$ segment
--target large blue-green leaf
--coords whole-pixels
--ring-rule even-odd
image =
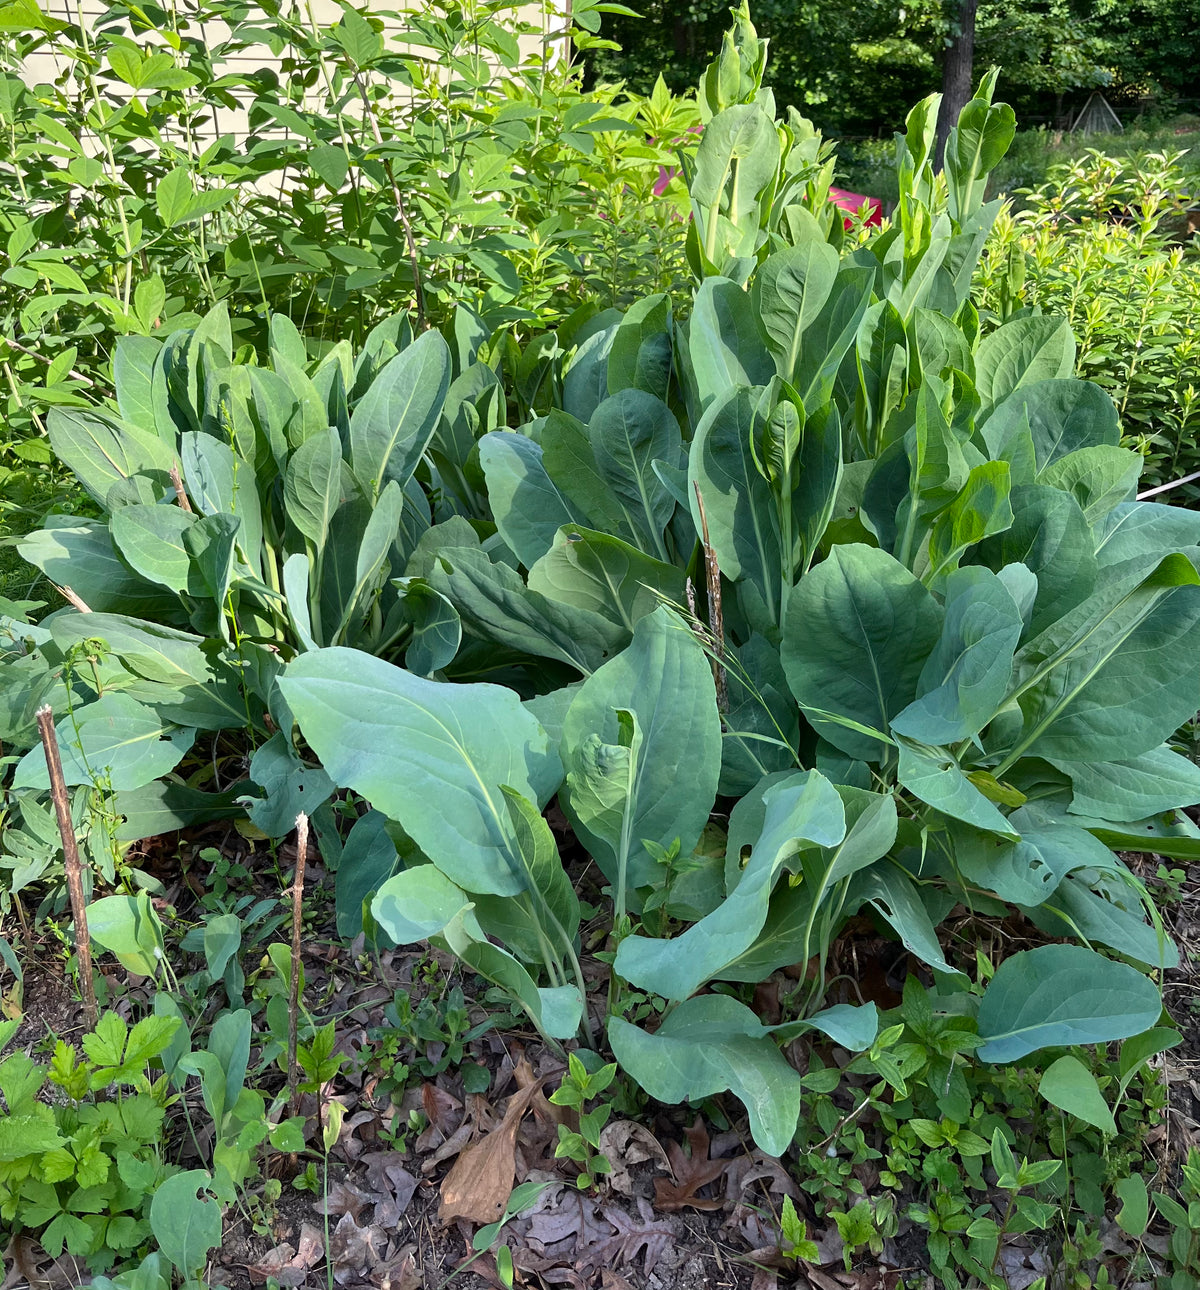
[[[181,437],[180,454],[184,479],[193,502],[201,515],[234,514],[243,522],[236,541],[238,549],[254,575],[261,578],[261,550],[263,531],[260,501],[255,474],[251,466],[235,454],[228,445],[208,434],[189,432]]]
[[[902,785],[922,801],[949,816],[985,830],[1016,839],[1018,833],[981,791],[970,782],[950,752],[944,748],[915,744],[906,739],[900,739],[897,778]]]
[[[24,560],[38,568],[55,584],[70,587],[92,610],[127,614],[169,622],[177,622],[186,619],[177,595],[136,575],[117,553],[106,525],[101,522],[64,515],[48,515],[44,521],[45,527],[22,537],[16,547]]]
[[[1020,840],[1015,842],[992,834],[954,828],[955,859],[960,872],[969,883],[993,892],[1002,899],[1018,905],[1038,906],[1052,896],[1069,873],[1080,868],[1113,869],[1119,863],[1105,845],[1084,829],[1067,824],[1049,823],[1028,823],[1023,812],[1015,812],[1009,823],[1020,830]]]
[[[402,864],[397,848],[388,833],[386,816],[375,810],[370,810],[355,822],[346,839],[336,876],[335,899],[338,934],[349,941],[363,932],[363,904],[376,893]]]
[[[638,388],[665,401],[668,397],[672,368],[672,322],[670,297],[665,293],[656,293],[635,302],[626,312],[614,335],[607,366],[608,393],[614,394],[625,388]]]
[[[296,658],[277,682],[306,739],[336,783],[353,788],[400,824],[429,858],[465,889],[511,896],[525,889],[526,880],[512,854],[512,828],[501,787],[509,786],[542,806],[557,789],[562,777],[561,764],[546,735],[512,691],[489,685],[447,685],[425,680],[368,655],[340,647],[312,652]]]
[[[211,682],[214,676],[213,664],[204,649],[202,637],[158,624],[115,614],[61,612],[47,620],[51,638],[64,653],[88,638],[100,638],[106,642],[125,668],[144,678],[182,689]]]
[[[588,431],[598,475],[610,491],[620,509],[624,529],[640,548],[665,560],[668,556],[662,535],[675,509],[675,500],[652,466],[656,459],[680,467],[683,459],[681,432],[673,413],[661,399],[635,388],[627,388],[601,402],[589,420]]]
[[[248,815],[252,823],[270,838],[281,838],[295,830],[298,815],[302,812],[311,817],[318,807],[330,798],[335,790],[335,783],[322,768],[306,766],[298,757],[288,737],[281,732],[277,732],[256,750],[250,762],[250,779],[264,791],[261,799],[249,800]]]
[[[1001,578],[983,567],[971,566],[953,571],[945,582],[945,618],[940,638],[922,670],[918,688],[919,697],[892,720],[892,731],[927,744],[948,744],[976,735],[994,716],[1009,687],[1014,653],[1023,627],[1020,611]]]
[[[1026,914],[1035,925],[1052,936],[1073,936],[1092,945],[1103,945],[1124,956],[1158,970],[1173,970],[1179,966],[1179,950],[1166,932],[1148,922],[1139,883],[1135,885],[1121,866],[1113,865],[1108,872],[1073,874],[1065,878],[1052,896],[1039,906],[1027,909]]]
[[[687,336],[690,378],[695,382],[700,413],[720,396],[735,388],[765,385],[774,373],[774,367],[748,293],[735,283],[722,277],[706,277],[697,290],[692,314],[687,325]]]
[[[801,1108],[802,1088],[799,1074],[788,1064],[758,1018],[743,1004],[724,995],[707,995],[688,1000],[671,1012],[653,1036],[618,1017],[609,1018],[608,1037],[617,1062],[653,1097],[667,1104],[698,1100],[729,1090],[747,1107],[754,1142],[766,1153],[780,1157],[788,1148],[795,1133]]]
[[[1121,822],[1130,822],[1177,808],[1200,803],[1200,769],[1195,762],[1164,745],[1136,757],[1101,763],[1065,761],[1052,762],[1071,779],[1073,794],[1071,810],[1075,813]]]
[[[109,528],[114,544],[131,568],[148,581],[178,593],[187,591],[192,562],[183,540],[184,532],[198,521],[196,515],[173,505],[152,505],[134,504],[120,507],[111,516]]]
[[[563,722],[562,752],[568,780],[559,798],[577,833],[610,881],[616,882],[624,863],[627,891],[657,882],[662,868],[643,844],[646,840],[666,849],[678,838],[683,855],[691,853],[712,810],[719,775],[721,730],[711,670],[702,648],[682,620],[665,606],[638,621],[631,645],[587,680],[576,695]],[[603,804],[596,790],[605,779],[617,777],[626,787],[619,809]],[[634,715],[640,740],[636,752],[622,736],[622,712]]]
[[[925,578],[927,583],[934,584],[945,577],[954,568],[967,548],[1005,531],[1013,524],[1014,514],[1011,504],[1011,473],[1008,461],[980,463],[970,471],[961,491],[932,524],[928,549],[930,569]]]
[[[297,449],[288,462],[285,474],[284,497],[288,518],[318,552],[323,548],[331,522],[342,498],[342,453],[340,435],[335,427],[327,427],[324,431],[310,435]]]
[[[1055,314],[1027,316],[1011,320],[987,335],[980,343],[976,355],[976,388],[985,406],[995,405],[1021,388],[1038,382],[1072,376],[1075,360],[1075,341],[1068,321]]]
[[[1058,378],[1024,384],[995,406],[983,424],[981,434],[991,457],[996,460],[1005,455],[1010,440],[1027,430],[1031,435],[1037,470],[1042,470],[1057,459],[1086,446],[1102,444],[1116,446],[1120,440],[1120,428],[1116,410],[1110,397],[1100,386],[1088,381]]]
[[[1123,502],[1113,508],[1094,529],[1096,557],[1101,567],[1117,564],[1138,556],[1179,550],[1200,544],[1200,512],[1151,502]]]
[[[1159,746],[1193,712],[1200,671],[1200,577],[1187,557],[1177,553],[1155,563],[1153,557],[1110,568],[1095,595],[1081,603],[1021,649],[1016,660],[1024,725],[1004,767],[1025,754],[1069,761],[1104,761],[1134,758]]]
[[[153,711],[121,692],[110,692],[58,722],[56,730],[66,785],[106,784],[116,791],[136,789],[172,771],[191,747],[196,731],[165,726]],[[43,751],[39,744],[21,759],[14,774],[13,786],[48,790],[49,780]]]
[[[547,474],[540,445],[519,432],[495,431],[479,439],[479,455],[485,478],[492,514],[501,535],[523,565],[529,568],[549,550],[560,527],[565,524],[583,520],[583,514],[569,501]]]
[[[1037,591],[1028,632],[1035,635],[1052,624],[1090,595],[1095,584],[1097,562],[1091,533],[1079,504],[1067,494],[1044,485],[1033,484],[1014,487],[1009,498],[1014,520],[1007,530],[983,542],[979,548],[979,558],[996,572],[1013,563],[1022,563],[1037,577]]]
[[[1056,488],[1073,496],[1080,506],[1089,524],[1094,526],[1118,505],[1133,500],[1144,460],[1140,453],[1110,445],[1088,445],[1056,459],[1039,474],[1038,482]]]
[[[531,976],[516,958],[487,939],[475,915],[470,896],[432,865],[419,865],[400,872],[384,883],[372,901],[372,916],[398,945],[438,938],[470,968],[507,991],[522,1006],[542,1032],[556,1038],[570,1038],[578,1028],[582,1015],[582,1001],[575,987],[538,988]]]
[[[429,576],[429,584],[452,604],[467,628],[486,641],[502,644],[526,654],[562,661],[588,676],[618,652],[628,639],[627,630],[591,610],[556,601],[527,586],[516,571],[504,564],[493,563],[480,548],[457,547],[439,553]]]
[[[1135,969],[1078,946],[1051,945],[1017,953],[1003,960],[984,993],[978,1012],[978,1031],[985,1041],[977,1053],[982,1060],[999,1063],[1012,1062],[1042,1048],[1103,1043],[1139,1034],[1157,1023],[1163,1007],[1159,990],[1151,980]]]
[[[963,975],[947,961],[938,942],[934,924],[915,884],[895,863],[870,866],[856,874],[851,882],[844,908],[847,915],[859,908],[863,902],[869,903],[896,932],[904,946],[924,962],[937,970],[954,975]]]
[[[696,531],[701,533],[703,525],[695,492],[700,489],[710,539],[722,573],[733,582],[744,578],[753,584],[766,608],[769,626],[778,625],[782,560],[777,513],[769,485],[755,466],[751,445],[757,399],[749,389],[733,387],[716,396],[695,430],[688,461],[688,495]]]
[[[126,335],[118,338],[113,356],[113,384],[122,419],[127,423],[157,437],[158,425],[152,387],[152,375],[155,361],[162,347],[162,342],[148,336]]]
[[[96,502],[103,506],[109,489],[116,483],[136,475],[164,476],[174,463],[172,451],[157,435],[86,409],[52,408],[48,417],[47,431],[55,455],[73,472]]]
[[[820,315],[834,287],[840,263],[837,251],[826,241],[811,236],[798,246],[787,247],[771,254],[759,269],[754,282],[752,297],[779,375],[788,382],[795,383],[803,336]]]
[[[683,605],[685,596],[685,572],[676,566],[659,561],[616,537],[574,524],[563,524],[549,549],[529,570],[528,588],[555,601],[600,614],[631,633],[638,620],[658,607],[664,600]]]
[[[395,479],[402,487],[407,483],[437,426],[449,386],[451,365],[448,346],[438,331],[429,330],[390,360],[355,406],[350,425],[350,460],[356,477],[371,496],[378,496],[387,482]]]
[[[847,754],[865,761],[880,761],[882,749],[878,740],[822,714],[838,717],[886,733],[893,718],[914,699],[925,660],[941,635],[942,611],[930,593],[910,572],[886,552],[859,544],[834,546],[828,558],[802,579],[792,594],[784,627],[782,661],[793,693],[820,735]]]
[[[758,936],[766,920],[771,893],[785,865],[806,847],[836,847],[845,836],[845,817],[840,796],[820,773],[810,770],[772,787],[764,798],[765,815],[763,828],[737,885],[721,906],[671,940],[632,935],[621,942],[614,967],[620,977],[672,1000],[684,1000],[746,952]]]

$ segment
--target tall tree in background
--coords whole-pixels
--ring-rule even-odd
[[[849,0],[751,0],[751,16],[760,35],[771,40],[769,83],[781,108],[794,106],[825,132],[854,138],[890,131],[914,102],[941,86],[946,97],[939,146],[961,106],[971,97],[974,63],[1001,66],[1000,96],[1014,105],[1023,127],[1060,123],[1082,105],[1091,89],[1103,87],[1129,109],[1148,96],[1163,110],[1200,110],[1200,0]],[[633,90],[648,94],[659,74],[678,92],[693,86],[722,39],[732,0],[626,0],[641,16],[604,15],[603,34],[619,47],[596,47],[584,55],[594,80],[625,80]]]
[[[937,125],[935,166],[941,167],[949,133],[972,94],[976,21],[978,0],[961,0],[957,16],[951,24],[942,69],[942,101]]]

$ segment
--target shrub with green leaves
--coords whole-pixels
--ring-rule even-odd
[[[267,348],[266,325],[273,312],[291,315],[318,355],[344,338],[361,347],[373,324],[412,303],[438,325],[463,303],[489,320],[535,331],[558,322],[586,299],[610,305],[673,283],[683,270],[677,235],[685,192],[679,179],[658,199],[652,189],[695,119],[695,105],[658,87],[650,96],[581,90],[581,72],[561,50],[593,41],[607,3],[575,4],[565,28],[554,9],[496,3],[465,17],[456,7],[431,5],[388,22],[348,5],[335,23],[319,25],[303,9],[180,1],[167,18],[111,8],[97,23],[61,20],[31,4],[8,7],[0,44],[0,371],[5,424],[0,471],[51,461],[40,431],[49,407],[83,405],[113,387],[114,344],[121,334],[166,337],[226,301],[236,344]],[[52,83],[36,84],[37,57],[50,54],[61,72]],[[252,67],[267,48],[280,61]]]
[[[980,307],[1002,319],[1037,311],[1066,318],[1078,342],[1077,372],[1107,390],[1116,406],[1125,443],[1142,453],[1146,461],[1141,487],[1147,489],[1179,479],[1200,469],[1200,336],[1194,323],[1200,306],[1200,261],[1194,249],[1175,240],[1180,209],[1200,193],[1200,171],[1181,163],[1185,154],[1171,151],[1118,158],[1091,150],[1077,161],[1052,167],[1047,182],[1025,195],[1028,207],[1017,215],[1002,214],[982,261],[977,281]],[[1200,489],[1194,480],[1170,495],[1179,504],[1194,505]]]

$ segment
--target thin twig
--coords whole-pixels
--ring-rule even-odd
[[[66,877],[74,923],[76,950],[82,994],[89,1030],[94,1030],[99,1019],[93,979],[91,947],[82,875],[82,865],[71,817],[69,801],[50,704],[37,710],[36,718],[48,768],[51,792],[64,851]]]
[[[381,155],[381,160],[390,183],[393,197],[404,230],[414,281],[414,291],[417,314],[417,331],[423,331],[425,326],[423,291],[416,242],[411,223],[398,185],[395,178],[390,158]],[[355,70],[354,79],[364,105],[364,110],[377,146],[382,149],[384,142],[373,107],[360,74]]]
[[[302,812],[296,817],[297,856],[292,891],[293,905],[290,988],[289,993],[288,1042],[288,1079],[290,1116],[297,1116],[299,1107],[298,1073],[297,1058],[298,1034],[299,982],[301,966],[302,905],[308,840],[308,816]]]
[[[75,608],[82,613],[91,613],[92,611],[85,601],[80,597],[68,586],[51,583],[59,593],[65,599]]]
[[[1196,471],[1178,479],[1173,480],[1137,494],[1137,500],[1143,500],[1187,483],[1200,479],[1200,471]]]
[[[168,472],[175,491],[179,507],[185,512],[192,513],[193,509],[186,493],[178,464],[172,464]]]
[[[7,336],[0,342],[12,348],[49,366],[55,361],[31,349]],[[72,368],[68,372],[69,376],[90,388],[95,388],[95,382],[80,372]]]
[[[713,638],[714,652],[711,661],[716,689],[718,709],[723,720],[727,715],[729,706],[724,658],[725,641],[719,564],[710,540],[705,507],[698,481],[692,481],[701,521],[702,541],[706,569],[709,623]]]

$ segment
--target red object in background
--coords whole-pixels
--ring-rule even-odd
[[[883,206],[880,199],[832,187],[829,191],[829,200],[839,208],[856,214],[865,205],[869,207],[869,214],[865,222],[868,227],[878,227],[882,225],[883,215]],[[677,168],[661,166],[658,181],[654,184],[653,192],[655,196],[662,196],[670,182],[679,173]],[[853,221],[847,217],[844,222],[848,229]]]
[[[882,225],[883,213],[882,203],[880,199],[864,195],[852,193],[832,186],[829,191],[829,200],[841,209],[856,213],[865,205],[869,206],[870,212],[865,222],[868,227],[878,227]],[[847,218],[844,224],[848,229],[853,221]]]

